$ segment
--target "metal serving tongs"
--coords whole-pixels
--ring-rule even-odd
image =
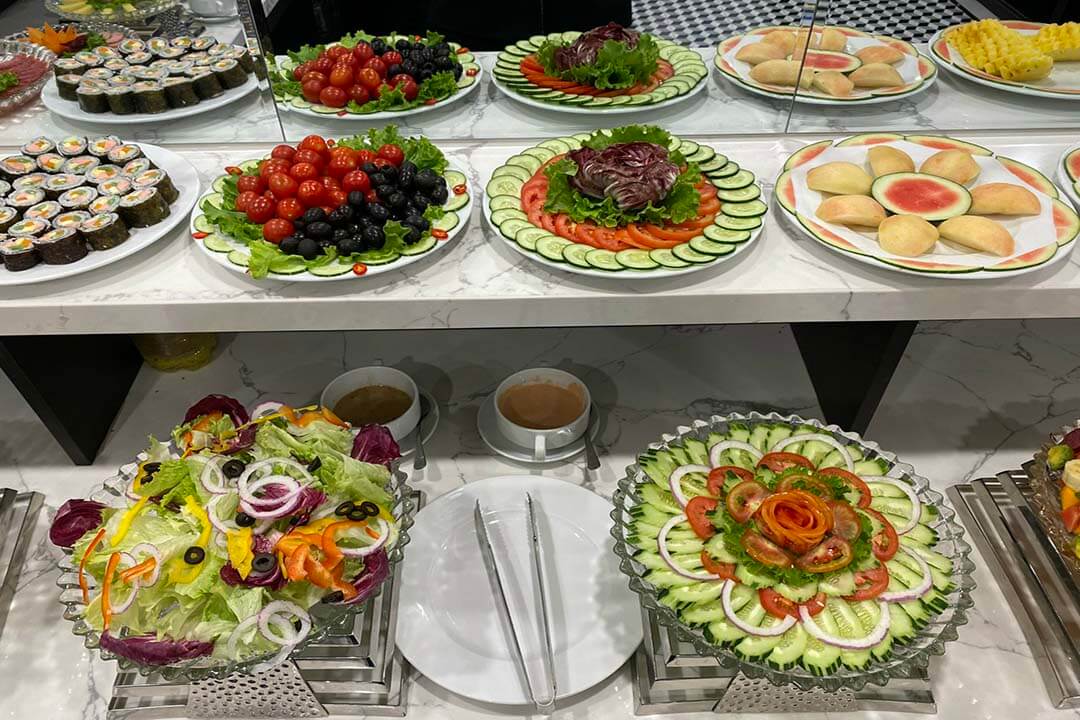
[[[480,500],[476,499],[474,521],[484,563],[489,576],[493,578],[500,612],[511,631],[513,642],[511,649],[524,679],[530,697],[538,712],[549,715],[554,711],[556,692],[553,649],[547,605],[547,596],[541,558],[542,550],[538,524],[531,494],[526,493],[526,502],[529,525],[530,553],[532,568],[539,595],[539,613],[543,653],[544,683],[534,683],[526,661],[520,631],[515,623],[505,592],[505,588],[491,542]]]

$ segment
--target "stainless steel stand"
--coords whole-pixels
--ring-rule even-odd
[[[16,588],[18,579],[29,547],[37,516],[43,503],[43,495],[35,492],[19,493],[14,489],[2,488],[0,492],[0,635],[3,630]]]
[[[993,478],[983,478],[949,488],[948,495],[983,557],[990,575],[996,581],[1018,621],[1030,647],[1051,701],[1059,708],[1080,708],[1080,640],[1074,631],[1080,624],[1080,587],[1076,579],[1076,559],[1067,557],[1060,537],[1064,530],[1041,523],[1032,499],[1036,486],[1034,463],[1030,462],[1021,470],[1004,471]]]

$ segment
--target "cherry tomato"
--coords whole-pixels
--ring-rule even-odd
[[[826,500],[833,500],[833,489],[824,481],[801,472],[792,472],[782,477],[776,488],[776,492],[786,492],[794,490],[804,491]]]
[[[262,196],[258,193],[253,191],[243,191],[238,194],[235,203],[235,207],[237,211],[246,213],[252,201]]]
[[[325,189],[320,181],[312,179],[302,181],[298,187],[297,198],[305,207],[312,207],[322,205],[325,195]]]
[[[296,153],[296,149],[290,145],[282,144],[274,147],[271,153],[271,157],[291,161]]]
[[[318,135],[313,134],[305,137],[298,145],[298,150],[310,150],[317,153],[321,156],[325,155],[328,151],[328,147],[324,138]]]
[[[290,162],[286,160],[278,158],[271,158],[260,163],[259,175],[263,178],[267,178],[271,175],[278,172],[287,172],[290,167]],[[266,185],[265,180],[261,186],[260,193],[265,189]]]
[[[318,178],[320,174],[319,170],[314,164],[306,162],[295,163],[290,169],[288,173],[295,181],[300,182],[307,180]]]
[[[859,517],[850,504],[840,501],[828,501],[828,505],[832,513],[833,522],[832,533],[850,542],[858,538],[861,533],[861,526]]]
[[[272,201],[264,197],[260,196],[251,200],[247,208],[246,213],[248,220],[254,223],[262,224],[274,217],[275,207]]]
[[[278,200],[295,196],[299,185],[298,180],[286,173],[275,173],[269,177],[268,186],[275,197]]]
[[[357,152],[357,158],[360,165],[373,162],[377,156],[373,151],[366,149],[362,149]]]
[[[266,179],[260,175],[242,175],[237,178],[237,190],[239,194],[247,191],[252,191],[261,194],[266,187]]]
[[[850,564],[853,556],[850,544],[840,536],[830,536],[813,548],[797,558],[795,562],[798,568],[806,572],[823,574],[835,571],[843,568]]]
[[[375,53],[371,45],[365,41],[361,41],[354,47],[352,53],[355,58],[362,63],[374,57]]]
[[[326,83],[318,79],[314,79],[302,83],[301,88],[301,93],[307,101],[318,104],[321,91],[326,87]]]
[[[812,470],[814,469],[814,464],[804,456],[793,453],[779,452],[766,453],[757,463],[757,467],[766,467],[775,472],[781,472],[786,469],[797,465]]]
[[[318,178],[326,190],[341,189],[341,183],[337,178],[327,175]]]
[[[363,170],[354,170],[341,177],[342,188],[347,192],[357,191],[366,192],[371,189],[371,184],[368,176]]]
[[[308,61],[303,63],[302,63],[295,68],[292,73],[294,80],[301,80],[306,73],[314,70],[314,61]]]
[[[332,58],[324,55],[318,58],[314,63],[313,69],[324,74],[328,74],[332,69],[334,62]]]
[[[835,477],[839,479],[847,485],[851,491],[858,494],[858,500],[851,500],[849,492],[849,501],[861,508],[869,507],[871,498],[871,493],[869,488],[863,480],[853,473],[841,468],[833,467],[819,469],[816,473],[819,476]]]
[[[827,601],[827,597],[825,593],[819,592],[811,599],[804,603],[800,604],[800,607],[806,608],[808,612],[811,616],[816,616],[825,608]]]
[[[323,156],[316,151],[305,149],[299,149],[294,156],[292,161],[293,165],[300,163],[309,163],[313,165],[321,171],[325,163]]]
[[[395,167],[400,166],[404,159],[404,154],[402,148],[396,145],[390,144],[384,144],[378,149],[377,156],[388,162]]]
[[[389,79],[388,83],[390,86],[395,88],[399,85],[413,78],[409,75],[404,73],[398,73]]]
[[[708,515],[718,506],[718,500],[704,496],[698,496],[691,499],[685,508],[685,512],[692,529],[701,539],[706,540],[715,535],[716,531]]]
[[[861,512],[871,517],[875,524],[875,528],[880,527],[871,540],[874,556],[879,560],[885,562],[893,558],[899,549],[899,538],[893,525],[880,513],[869,508],[862,508]]]
[[[742,523],[748,521],[758,509],[769,492],[765,486],[753,479],[741,482],[731,489],[726,498],[726,506],[728,511],[737,522]]]
[[[341,145],[334,147],[330,150],[330,158],[331,160],[337,157],[345,156],[354,160],[357,158],[357,151],[347,146]]]
[[[714,559],[707,550],[702,550],[700,555],[703,567],[706,572],[716,575],[723,580],[735,579],[735,564],[722,562]]]
[[[329,204],[335,208],[347,203],[347,193],[341,189],[335,188],[327,191],[327,196],[329,199]]]
[[[1072,505],[1064,510],[1062,513],[1063,522],[1067,530],[1071,533],[1075,533],[1080,527],[1080,505]]]
[[[363,64],[364,68],[373,70],[378,74],[380,78],[385,78],[387,70],[387,65],[380,59],[374,56]]]
[[[355,156],[342,154],[332,157],[326,171],[331,176],[337,178],[342,178],[349,173],[357,169],[358,164]]]
[[[740,541],[743,547],[752,558],[764,564],[776,567],[789,567],[792,563],[791,556],[782,548],[751,528],[741,535]]]
[[[356,79],[357,83],[364,87],[370,93],[377,90],[381,82],[381,78],[376,71],[368,67],[364,67],[356,73]]]
[[[359,84],[355,84],[346,89],[350,100],[362,106],[363,105],[370,101],[370,96],[366,88]]]
[[[855,575],[856,592],[844,598],[847,600],[856,601],[873,599],[884,593],[889,584],[890,578],[887,568],[883,565],[879,566],[870,570],[858,571]]]
[[[328,73],[325,73],[314,70],[310,70],[301,78],[301,82],[309,82],[315,80],[317,80],[324,85],[328,83]]]
[[[268,220],[263,226],[263,238],[268,241],[276,245],[283,239],[293,233],[294,227],[291,221],[279,217],[275,217]]]
[[[418,96],[419,90],[417,83],[413,79],[408,79],[399,86],[407,101],[412,101]]]
[[[329,48],[325,51],[326,55],[336,61],[339,58],[350,53],[350,49],[340,45],[336,45]]]
[[[381,59],[388,67],[395,64],[399,65],[403,63],[403,57],[398,51],[387,51],[381,55]]]
[[[347,66],[350,70],[354,72],[360,68],[361,63],[351,52],[338,58],[335,62],[335,66]]]
[[[746,469],[738,466],[727,465],[715,468],[710,471],[708,478],[707,489],[709,493],[715,497],[720,497],[722,493],[726,480],[733,477],[742,481],[755,479],[753,473]]]
[[[320,93],[320,100],[322,104],[329,107],[338,108],[344,107],[348,101],[348,97],[344,90],[340,87],[331,85],[323,89]]]
[[[329,81],[331,85],[343,89],[347,88],[353,84],[353,72],[351,68],[346,65],[340,64],[334,66],[329,77]]]
[[[759,600],[763,608],[771,615],[777,618],[782,619],[788,616],[798,618],[798,605],[794,602],[768,587],[758,589]]]
[[[276,216],[286,220],[293,221],[301,217],[305,210],[303,205],[296,197],[287,197],[277,202],[276,208]]]

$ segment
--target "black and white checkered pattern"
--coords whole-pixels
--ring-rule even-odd
[[[724,38],[757,27],[797,23],[805,3],[801,0],[741,0],[720,2],[716,0],[633,0],[633,23],[636,28],[682,44],[698,46],[714,45]],[[924,42],[939,29],[974,19],[960,6],[951,0],[832,0],[819,3],[818,22],[848,26],[876,34],[884,34],[914,42]]]

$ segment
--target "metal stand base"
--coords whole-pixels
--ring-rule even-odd
[[[751,679],[734,670],[721,666],[716,658],[696,654],[693,646],[678,639],[672,629],[661,626],[653,614],[643,607],[644,642],[631,661],[636,715],[644,715],[698,712],[736,713],[842,712],[877,711],[936,713],[936,706],[928,676],[924,673],[910,678],[897,678],[884,687],[869,685],[859,692],[848,691],[826,692],[822,690],[803,691],[792,686],[777,687],[762,679]]]
[[[43,494],[32,492],[19,494],[14,489],[2,488],[0,492],[0,634],[2,634],[9,609],[16,589],[17,583],[30,543],[37,516],[43,504]]]

